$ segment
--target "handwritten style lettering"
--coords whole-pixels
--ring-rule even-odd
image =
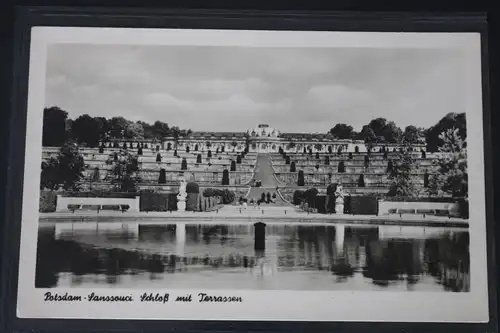
[[[219,302],[223,303],[236,302],[243,302],[242,297],[230,296],[219,296],[209,295],[204,293],[200,293],[198,294],[199,298],[199,302],[203,303],[210,302]]]
[[[140,301],[143,302],[150,302],[167,303],[169,300],[169,295],[170,294],[166,293],[162,295],[158,293],[155,294],[151,293],[145,293],[140,296]]]
[[[50,292],[46,292],[44,295],[44,301],[57,302],[78,302],[82,301],[82,297],[80,296],[76,296],[65,293],[64,295],[60,295],[56,293],[54,294]]]

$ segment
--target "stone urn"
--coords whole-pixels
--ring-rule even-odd
[[[178,196],[177,194],[177,208],[179,212],[185,212],[186,210],[186,200],[187,194],[186,189],[187,183],[184,181],[186,180],[182,180],[180,184]]]

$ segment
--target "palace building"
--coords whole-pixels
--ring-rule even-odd
[[[370,148],[372,152],[379,152],[383,150],[390,152],[397,151],[400,145],[387,143],[375,144],[368,148],[363,140],[339,140],[330,134],[312,133],[290,133],[282,132],[266,124],[260,124],[256,127],[243,132],[192,132],[189,136],[177,137],[166,137],[160,142],[152,140],[120,140],[119,145],[126,145],[134,148],[140,145],[168,151],[173,149],[195,151],[215,151],[242,152],[248,144],[249,153],[276,153],[280,151],[291,153],[317,152],[330,154],[339,152],[366,153]],[[426,151],[425,140],[422,139],[411,147],[416,152]],[[110,142],[101,143],[106,147],[110,147],[116,143]]]

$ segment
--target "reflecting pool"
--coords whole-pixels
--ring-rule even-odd
[[[264,249],[255,249],[255,228],[252,223],[202,224],[178,223],[174,224],[110,223],[69,223],[42,224],[39,230],[36,275],[36,287],[43,288],[59,287],[177,288],[280,290],[346,290],[361,291],[380,290],[405,291],[468,292],[470,287],[469,234],[467,229],[455,229],[424,227],[327,225],[268,224],[265,228]]]

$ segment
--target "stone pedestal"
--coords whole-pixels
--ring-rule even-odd
[[[339,203],[341,202],[335,204],[335,214],[338,215],[343,215],[344,213],[344,204],[343,202]]]
[[[186,199],[181,197],[178,197],[177,208],[178,211],[181,212],[185,212],[186,210]]]

